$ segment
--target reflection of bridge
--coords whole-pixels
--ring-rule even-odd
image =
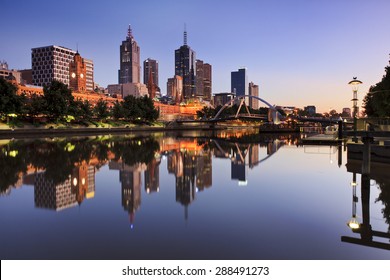
[[[257,156],[248,163],[246,163],[246,159],[249,153],[256,145],[256,147],[260,144],[254,144],[250,143],[245,145],[244,147],[240,146],[237,142],[228,144],[232,144],[236,155],[232,155],[224,150],[216,139],[212,139],[212,141],[216,146],[220,153],[226,157],[237,163],[243,164],[252,168],[265,161],[268,159],[282,147],[284,143],[276,138],[274,141],[267,143],[267,156],[261,159],[258,159]]]

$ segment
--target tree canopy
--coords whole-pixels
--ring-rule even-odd
[[[23,105],[25,100],[25,96],[23,95],[17,95],[17,90],[16,86],[10,83],[4,79],[0,77],[0,115],[18,114],[22,113],[23,109]]]
[[[73,113],[75,105],[73,96],[68,86],[58,81],[54,80],[50,85],[44,86],[43,91],[44,94],[43,97],[45,101],[45,110],[48,116],[54,120],[58,120],[63,117],[64,117],[70,113]]]
[[[18,119],[28,119],[34,122],[37,117],[46,117],[53,121],[58,122],[75,120],[84,122],[97,120],[104,121],[111,117],[117,120],[123,120],[138,123],[150,123],[156,121],[159,115],[158,111],[154,106],[152,99],[147,96],[142,97],[126,96],[123,101],[116,101],[110,109],[107,101],[100,99],[95,105],[89,101],[80,99],[75,100],[70,89],[64,83],[55,80],[43,88],[43,95],[34,94],[28,99],[25,94],[18,95],[16,86],[0,77],[0,117],[4,120],[7,116],[7,123],[9,115],[16,114]]]
[[[385,68],[385,74],[380,82],[375,85],[370,87],[369,91],[363,100],[363,106],[365,113],[368,117],[390,117],[390,65]]]

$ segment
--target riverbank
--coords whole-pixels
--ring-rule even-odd
[[[0,129],[0,139],[6,139],[13,138],[17,139],[24,138],[46,137],[63,136],[79,136],[88,135],[111,134],[120,134],[139,133],[146,132],[144,133],[172,131],[205,130],[219,130],[226,129],[223,127],[215,127],[211,128],[210,126],[184,126],[176,127],[161,125],[128,125],[130,126],[88,127],[76,127],[72,126],[66,127],[47,127],[49,128],[42,127],[34,128],[30,127],[16,128],[4,128]]]

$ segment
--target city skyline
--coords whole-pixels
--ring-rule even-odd
[[[116,83],[119,66],[119,55],[118,44],[123,41],[129,23],[141,50],[141,62],[151,56],[159,62],[161,84],[165,84],[167,79],[174,76],[174,50],[181,45],[184,23],[187,25],[188,43],[202,59],[213,65],[213,93],[230,91],[230,72],[243,67],[248,68],[248,80],[259,85],[260,96],[272,104],[302,107],[315,104],[319,113],[334,109],[340,112],[346,107],[351,107],[352,90],[347,85],[354,75],[364,82],[358,93],[359,106],[370,86],[380,81],[384,73],[384,67],[388,64],[390,37],[385,27],[389,26],[390,20],[386,14],[390,7],[390,3],[384,0],[366,1],[300,1],[292,3],[288,1],[275,1],[271,2],[243,0],[238,3],[231,1],[194,2],[184,1],[149,1],[145,3],[132,3],[120,1],[107,7],[104,2],[72,1],[55,6],[48,1],[21,1],[16,8],[14,1],[5,0],[2,6],[4,22],[12,23],[12,28],[3,29],[3,36],[8,39],[0,45],[0,60],[6,60],[10,68],[17,69],[31,68],[31,49],[42,46],[56,45],[79,50],[83,57],[88,57],[94,61],[95,81],[103,86]],[[74,7],[70,17],[65,7]],[[179,14],[180,9],[193,12]],[[164,85],[161,92],[166,93]],[[202,12],[202,21],[198,20]]]

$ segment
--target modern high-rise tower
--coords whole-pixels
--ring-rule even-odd
[[[147,85],[149,81],[150,77],[150,71],[152,76],[153,79],[153,83],[158,87],[159,87],[159,82],[158,65],[158,61],[150,58],[149,58],[144,61],[144,74],[143,83]]]
[[[248,90],[248,86],[247,79],[248,81],[246,70],[246,68],[242,68],[237,71],[235,71],[231,72],[231,92],[235,93],[237,95],[235,96],[240,96],[247,95]]]
[[[125,41],[122,41],[120,48],[120,68],[118,71],[118,84],[135,83],[140,83],[140,49],[138,45],[133,36],[131,28],[129,24],[127,36]]]
[[[250,82],[248,87],[249,95],[252,96],[259,97],[259,86],[255,84],[252,82]],[[254,109],[258,109],[259,107],[259,100],[254,98],[251,98],[249,102],[249,106]]]
[[[195,62],[196,58],[196,54],[187,44],[187,33],[185,29],[184,34],[184,43],[179,49],[175,50],[175,75],[181,76],[183,79],[183,95],[184,99],[194,98],[196,94],[196,67]]]
[[[212,67],[210,64],[206,63],[203,66],[204,83],[203,86],[204,86],[203,91],[203,98],[208,101],[211,101],[212,95]]]
[[[158,84],[158,61],[150,58],[148,58],[148,59],[144,61],[144,84],[146,84],[147,85],[149,97],[153,99],[156,95],[156,93],[161,91],[160,90]]]

